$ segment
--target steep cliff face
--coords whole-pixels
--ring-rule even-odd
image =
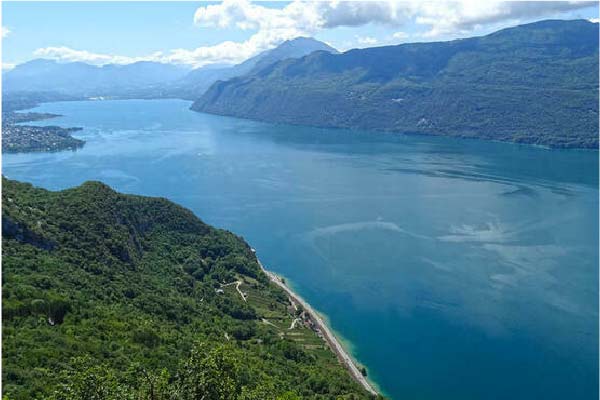
[[[21,224],[8,217],[3,215],[2,218],[2,237],[13,239],[21,243],[28,244],[44,250],[51,250],[55,248],[56,244],[48,239],[30,230],[27,225]]]

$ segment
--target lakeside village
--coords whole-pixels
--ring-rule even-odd
[[[53,114],[39,113],[26,113],[6,112],[2,114],[2,151],[8,153],[74,150],[82,147],[86,143],[82,140],[74,138],[71,134],[83,128],[64,128],[56,126],[39,126],[21,125],[19,123],[35,121],[56,117],[57,115]]]

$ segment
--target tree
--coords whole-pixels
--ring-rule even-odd
[[[49,400],[136,400],[133,391],[128,387],[119,382],[113,370],[105,367],[96,363],[89,357],[79,357],[72,360],[74,368],[68,371],[63,371],[59,390],[54,393]]]
[[[189,359],[184,363],[177,376],[177,391],[180,399],[232,400],[237,398],[241,391],[241,386],[238,378],[239,374],[239,362],[232,349],[223,344],[211,349],[205,344],[199,344],[193,348]]]

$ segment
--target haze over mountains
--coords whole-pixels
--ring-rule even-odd
[[[190,70],[183,67],[170,64],[143,61],[125,65],[109,64],[102,66],[97,66],[79,62],[60,63],[54,60],[36,59],[19,65],[12,70],[3,74],[3,87],[5,92],[22,91],[52,91],[67,95],[92,96],[110,95],[115,96],[125,94],[132,90],[146,89],[172,81],[184,76]]]
[[[4,92],[22,91],[57,92],[63,95],[89,97],[177,97],[195,100],[217,80],[225,80],[246,74],[280,60],[299,57],[318,51],[337,53],[335,49],[315,39],[299,37],[293,40],[287,41],[275,48],[261,53],[237,65],[210,65],[191,70],[185,66],[146,61],[123,65],[111,64],[97,66],[79,62],[62,63],[52,60],[38,59],[19,65],[14,69],[5,73],[3,77]]]

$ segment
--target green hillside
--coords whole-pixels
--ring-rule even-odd
[[[198,111],[276,122],[327,127],[336,127],[476,138],[545,145],[555,147],[598,148],[598,24],[582,20],[561,21],[548,20],[502,30],[486,36],[436,43],[417,43],[353,50],[340,54],[318,52],[299,59],[278,62],[249,75],[214,84],[191,108]]]
[[[361,399],[370,397],[350,376],[316,333],[301,324],[289,329],[296,317],[284,292],[270,283],[260,268],[250,247],[238,236],[205,224],[189,211],[164,199],[118,194],[102,183],[88,182],[77,188],[56,192],[46,191],[24,183],[3,179],[2,197],[3,261],[3,395],[10,399],[296,399]]]

